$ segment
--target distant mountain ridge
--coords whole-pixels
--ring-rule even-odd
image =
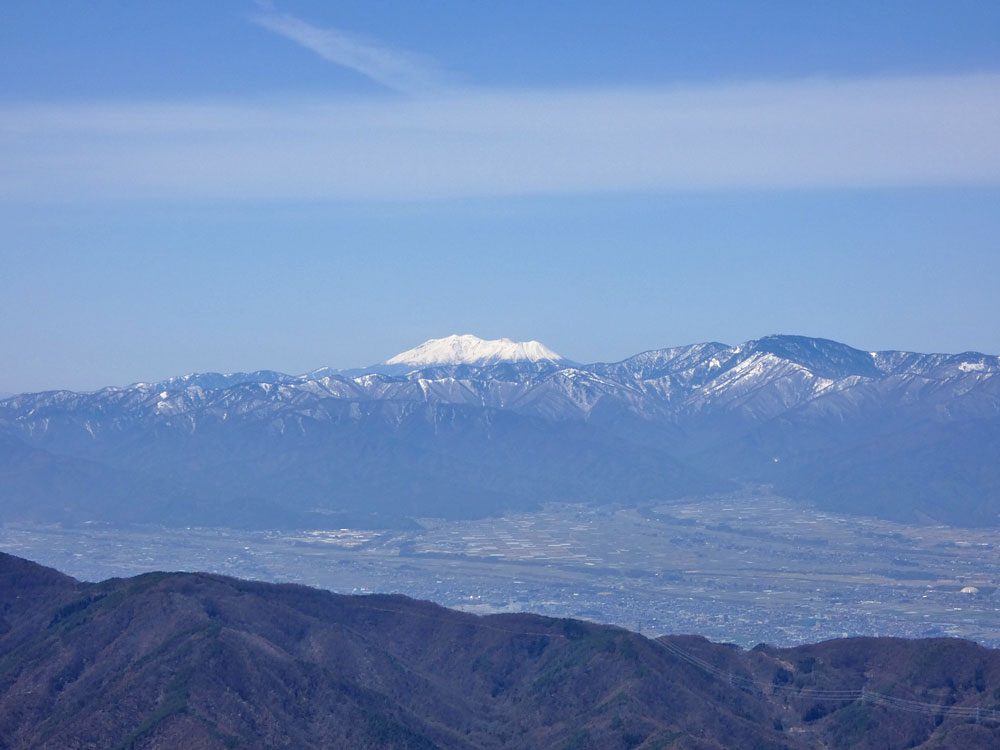
[[[769,483],[788,496],[833,509],[904,519],[979,525],[1000,523],[1000,359],[995,355],[867,352],[827,339],[774,335],[732,346],[714,342],[644,352],[619,362],[584,365],[566,360],[540,344],[453,337],[431,341],[365,371],[319,370],[301,377],[275,372],[191,375],[88,393],[57,391],[15,396],[0,403],[0,490],[3,518],[145,520],[176,523],[310,524],[322,517],[381,524],[410,516],[466,517],[535,506],[548,500],[640,503],[730,490],[745,483]],[[402,364],[409,357],[427,364]]]
[[[957,639],[852,638],[786,649],[761,645],[749,651],[691,636],[670,635],[655,640],[615,627],[521,613],[481,617],[398,596],[344,596],[299,586],[258,583],[202,573],[155,573],[88,584],[0,552],[0,747],[15,750],[50,748],[303,748],[347,747],[362,750],[525,750],[542,747],[593,750],[765,748],[783,750],[830,747],[866,750],[912,747],[987,750],[1000,744],[1000,652]]]

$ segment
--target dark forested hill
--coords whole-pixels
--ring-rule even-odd
[[[747,652],[692,636],[667,637],[658,642],[614,627],[523,614],[479,617],[396,596],[347,597],[297,586],[262,584],[203,574],[153,574],[86,585],[23,560],[0,554],[0,748],[28,748],[581,748],[959,748],[970,750],[1000,747],[1000,723],[994,717],[1000,695],[1000,653],[961,640],[848,639],[789,649],[762,647]]]

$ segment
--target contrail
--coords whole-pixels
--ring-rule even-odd
[[[317,27],[290,14],[273,11],[265,6],[263,11],[251,17],[252,21],[261,27],[283,36],[303,46],[329,61],[353,70],[387,88],[406,94],[418,94],[436,91],[442,88],[441,76],[431,62],[420,56],[390,48],[368,39],[334,28]]]

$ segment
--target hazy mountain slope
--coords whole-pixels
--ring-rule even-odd
[[[82,435],[75,424],[50,421],[51,443],[71,447],[76,456],[60,456],[21,444],[36,460],[20,460],[12,447],[0,452],[6,517],[39,520],[98,520],[279,527],[329,524],[334,521],[372,526],[400,522],[408,516],[476,517],[505,510],[535,507],[545,501],[592,501],[645,500],[724,490],[730,485],[690,469],[656,447],[628,446],[579,422],[549,423],[512,412],[442,404],[390,400],[365,402],[329,399],[315,403],[308,414],[288,411],[266,419],[233,421],[203,416],[194,431],[181,424],[100,423],[101,439]]]
[[[178,524],[187,522],[198,507],[212,507],[208,497],[202,496],[181,481],[132,470],[114,468],[92,460],[63,455],[30,446],[22,441],[0,433],[0,494],[3,518],[43,522],[59,522],[78,523],[94,519],[114,519],[122,523],[158,521]]]
[[[992,709],[1000,681],[1000,654],[967,642],[852,639],[790,649],[760,648],[749,653],[694,637],[671,637],[662,644],[616,628],[528,615],[477,617],[396,596],[345,597],[301,587],[254,583],[203,574],[153,574],[84,585],[16,558],[0,554],[0,601],[5,624],[0,636],[0,745],[12,749],[47,747],[356,748],[813,748],[994,747],[1000,736],[996,721],[973,723],[953,714],[912,713],[854,699],[816,701],[816,690],[874,691],[941,706]]]
[[[320,512],[376,524],[410,515],[471,516],[527,507],[549,500],[644,502],[719,491],[740,483],[772,482],[793,498],[837,509],[873,511],[892,518],[930,518],[962,524],[995,523],[1000,480],[1000,361],[996,356],[865,352],[831,340],[775,335],[735,346],[710,343],[645,352],[617,363],[575,365],[535,342],[487,341],[465,336],[431,341],[404,355],[420,364],[379,366],[373,372],[338,373],[325,369],[301,377],[275,373],[199,374],[88,393],[57,392],[22,394],[0,403],[0,518],[22,518],[136,520],[137,514],[156,522],[301,525]]]
[[[831,455],[815,455],[795,463],[775,476],[777,487],[788,494],[811,498],[823,507],[849,513],[870,513],[874,510],[883,517],[909,522],[930,520],[959,525],[995,526],[1000,523],[1000,420],[995,418],[942,425],[924,425],[876,438],[845,451]]]

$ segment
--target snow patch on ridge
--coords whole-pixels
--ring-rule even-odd
[[[484,340],[473,335],[466,334],[428,340],[419,346],[399,354],[386,361],[385,365],[409,365],[420,366],[446,364],[485,364],[501,362],[538,361],[559,361],[564,358],[537,341],[515,342],[508,338],[493,340]]]

